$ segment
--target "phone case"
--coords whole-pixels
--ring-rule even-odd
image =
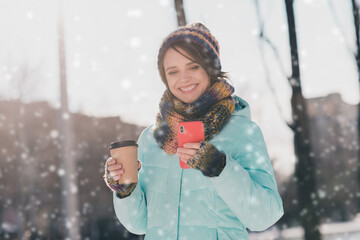
[[[204,130],[204,126],[202,121],[191,121],[187,122],[183,122],[179,123],[177,128],[178,142],[178,146],[182,148],[185,143],[191,143],[204,141],[205,137]],[[188,169],[191,167],[188,167],[185,163],[180,160],[179,159],[180,167],[184,169]]]

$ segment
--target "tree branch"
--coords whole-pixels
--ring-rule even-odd
[[[285,118],[281,107],[277,97],[276,96],[276,92],[271,80],[268,67],[265,60],[264,45],[263,43],[269,45],[273,52],[283,75],[288,79],[288,82],[290,80],[286,73],[285,72],[284,68],[276,47],[266,35],[265,36],[264,29],[264,22],[261,14],[258,0],[254,0],[259,27],[260,30],[259,35],[259,47],[262,58],[261,57],[263,67],[265,72],[265,76],[266,82],[267,82],[271,92],[276,105],[280,114],[280,116],[290,129],[294,130],[293,125],[293,123],[291,123],[287,122]]]

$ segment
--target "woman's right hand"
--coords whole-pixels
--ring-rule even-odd
[[[123,172],[124,174],[124,169],[122,168],[122,164],[117,162],[115,158],[109,157],[111,158],[108,158],[105,165],[105,169],[104,180],[106,184],[112,191],[116,192],[118,197],[122,198],[127,196],[130,195],[136,186],[136,183],[124,184],[119,184],[117,180],[121,179]],[[138,170],[142,169],[141,168],[141,163],[142,162],[138,161]]]
[[[123,173],[124,173],[124,169],[122,169],[122,164],[117,162],[115,158],[109,157],[106,162],[105,167],[105,176],[107,176],[111,178],[115,181],[117,181],[121,178]],[[138,161],[138,170],[142,169],[141,168],[141,163],[142,162]]]
[[[122,168],[122,164],[117,162],[115,158],[110,157],[110,158],[107,159],[105,167],[105,176],[106,176],[113,179],[111,180],[117,181],[121,178],[124,171]]]
[[[115,192],[119,192],[122,188],[123,186],[117,182],[121,178],[124,171],[122,168],[122,166],[119,162],[119,164],[116,163],[116,159],[115,159],[111,157],[109,158],[108,158],[105,164],[105,172],[103,177],[106,184],[111,190]]]

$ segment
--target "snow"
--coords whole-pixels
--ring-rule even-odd
[[[217,6],[218,9],[220,10],[224,8],[224,4],[222,3],[218,3]]]
[[[74,59],[76,60],[73,60],[72,64],[74,68],[79,68],[81,65],[81,61],[78,59]]]
[[[138,18],[142,17],[143,13],[142,12],[140,9],[131,9],[127,11],[127,16],[131,18]]]
[[[132,84],[130,80],[128,79],[124,79],[123,81],[122,79],[121,85],[124,90],[126,90],[130,88]]]
[[[27,15],[28,20],[29,19],[33,19],[34,15],[34,13],[32,12],[28,12]]]
[[[71,116],[67,113],[64,113],[62,116],[62,117],[64,120],[68,120],[70,117]]]
[[[77,35],[75,38],[76,41],[79,42],[82,40],[82,36],[81,35]]]
[[[159,5],[163,7],[166,7],[170,5],[169,0],[158,0]]]
[[[51,138],[53,138],[54,139],[59,137],[59,132],[58,131],[54,129],[55,130],[51,130],[50,134]]]
[[[71,193],[75,194],[78,193],[78,187],[77,186],[72,184],[70,188]]]
[[[322,199],[326,197],[326,192],[324,190],[320,189],[319,188],[318,193],[319,197]]]
[[[360,212],[352,221],[346,222],[329,223],[325,223],[320,226],[320,231],[323,236],[323,240],[334,240],[338,239],[345,240],[358,240],[360,236]],[[270,229],[261,233],[249,233],[250,240],[272,240],[281,239],[302,240],[304,235],[304,230],[300,227],[294,227],[282,230],[274,227]]]
[[[138,48],[141,44],[141,39],[137,37],[132,37],[129,42],[131,47],[136,48]]]
[[[65,174],[65,170],[61,168],[57,170],[59,171],[57,172],[59,176],[64,176]]]
[[[146,55],[144,54],[140,56],[140,60],[144,62],[148,61],[149,57]],[[143,69],[141,73],[139,71],[139,74],[143,73]]]
[[[89,86],[94,83],[91,81],[98,81],[98,79],[104,79],[108,84],[100,83],[108,88],[93,88],[108,95],[105,98],[94,98],[91,86],[89,91],[81,91],[72,95],[78,98],[72,98],[69,104],[81,104],[83,98],[86,106],[92,106],[94,103],[92,101],[99,103],[102,108],[106,107],[106,104],[99,103],[99,100],[105,99],[106,102],[126,102],[126,105],[130,103],[141,103],[144,111],[152,108],[146,105],[147,103],[154,103],[154,97],[160,97],[162,84],[161,86],[151,82],[150,86],[146,83],[159,77],[148,69],[154,70],[157,74],[156,64],[156,51],[161,38],[148,41],[148,32],[143,29],[138,31],[129,31],[127,29],[135,29],[129,22],[138,22],[138,26],[146,25],[140,22],[147,17],[148,10],[139,5],[134,4],[128,9],[128,6],[123,5],[124,13],[113,16],[118,28],[112,29],[111,24],[108,24],[110,32],[103,32],[100,25],[88,23],[89,19],[85,12],[82,12],[82,9],[68,12],[66,17],[70,19],[70,24],[67,24],[68,28],[65,28],[68,31],[69,45],[67,45],[69,51],[70,61],[74,65],[70,66],[69,71],[69,83],[76,84],[78,87],[89,82]],[[240,86],[245,86],[242,91],[238,88],[238,93],[244,94],[248,92],[250,101],[256,101],[256,104],[252,105],[254,110],[257,104],[261,105],[260,102],[266,95],[258,89],[249,89],[244,84],[257,83],[264,85],[261,80],[263,77],[258,75],[260,71],[253,71],[262,69],[249,67],[255,65],[251,61],[252,58],[247,57],[250,55],[246,52],[240,55],[244,56],[249,62],[246,62],[249,66],[248,69],[241,65],[242,61],[240,58],[232,62],[233,52],[240,50],[235,48],[244,44],[239,44],[239,40],[236,40],[239,35],[243,40],[255,39],[259,33],[259,30],[255,24],[245,24],[246,26],[238,26],[238,33],[231,32],[231,35],[223,32],[221,25],[226,22],[218,22],[219,19],[207,20],[212,31],[219,34],[215,34],[224,50],[222,54],[224,62],[224,70],[235,71],[232,74],[234,83]],[[345,58],[335,54],[339,52],[332,52],[332,49],[336,49],[344,46],[341,44],[336,45],[334,48],[325,48],[330,53],[334,53],[334,56],[339,56],[338,59],[332,59],[332,62],[344,69],[340,72],[339,69],[334,68],[332,72],[332,65],[329,65],[329,75],[316,75],[316,69],[323,68],[321,66],[327,65],[325,58],[323,63],[316,58],[317,53],[304,41],[299,41],[303,47],[299,49],[300,59],[300,66],[302,71],[303,89],[307,92],[317,95],[325,94],[330,91],[331,89],[324,92],[318,91],[318,89],[324,88],[338,81],[333,79],[342,79],[343,82],[345,79],[351,79],[355,83],[357,79],[352,77],[357,75],[345,74],[351,72],[345,67],[353,64],[353,60],[348,57],[348,61],[344,60]],[[13,155],[13,149],[1,147],[1,160],[5,162],[6,167],[0,169],[1,181],[0,190],[7,190],[10,186],[4,182],[9,180],[4,178],[5,175],[7,178],[8,174],[5,174],[12,171],[11,166],[13,169],[26,170],[30,163],[37,163],[37,157],[32,155],[34,150],[37,153],[42,151],[42,147],[35,146],[31,151],[26,150]],[[341,181],[336,185],[321,186],[311,198],[316,199],[317,194],[320,200],[331,202],[337,195],[344,194],[343,205],[350,206],[354,202],[356,197],[360,197],[360,192],[351,193],[348,186],[341,183]],[[360,229],[355,221],[349,223],[327,223],[322,226],[322,230],[335,236],[326,236],[326,239],[360,239],[360,232],[353,231],[354,228]],[[16,43],[21,43],[21,39],[26,39],[23,43],[15,46],[24,46],[18,49],[19,52],[27,52],[25,44],[38,41],[39,45],[44,42],[44,52],[52,52],[47,50],[45,42],[51,42],[49,38],[57,39],[55,35],[43,34],[29,27],[29,30],[34,32],[34,35],[27,38],[21,36],[20,31],[26,32],[24,28],[22,30],[20,24],[20,20],[11,21],[11,16],[7,16],[10,19],[9,21],[19,25],[10,25],[13,29],[19,28],[19,32],[14,35],[18,37]],[[36,192],[32,192],[32,189],[27,187],[25,180],[23,188],[26,197],[37,199],[31,204],[25,203],[20,209],[30,210],[35,207],[40,210],[41,205],[45,205],[47,200],[60,201],[57,199],[58,195],[37,189]],[[39,182],[46,181],[55,175],[62,177],[66,175],[65,169],[59,168],[51,162],[35,165],[39,171],[34,174],[37,177],[31,180],[29,184],[35,184],[36,187]],[[68,193],[64,192],[64,194],[77,194],[82,186],[91,187],[91,191],[86,192],[86,196],[89,197],[90,194],[94,200],[101,197],[100,186],[94,185],[95,177],[79,179],[79,186],[72,185]],[[43,146],[44,142],[40,142],[40,139],[49,141],[51,144],[58,145],[58,141],[61,136],[57,129],[54,129],[53,122],[42,122],[42,126],[46,136],[36,139],[36,145]],[[319,36],[312,36],[314,40],[318,39],[320,45],[313,45],[316,41],[312,41],[311,47],[329,44],[324,39],[331,38],[332,41],[344,42],[341,29],[330,24],[329,20],[327,25],[323,25],[329,31],[330,35],[320,40]],[[20,76],[18,75],[22,71],[18,66],[7,66],[2,62],[2,72],[0,74],[4,86],[10,85]],[[15,123],[8,126],[3,124],[6,122],[7,116],[0,114],[0,120],[4,122],[0,122],[1,131],[6,130],[11,138],[16,138],[19,133],[17,129],[23,128],[23,123]],[[20,16],[28,22],[37,21],[41,17],[40,13],[34,7],[24,6]],[[57,68],[52,68],[52,65],[44,66],[47,69],[44,75],[35,76],[37,80],[45,77],[49,82],[57,82],[58,63],[55,60],[53,66]],[[275,22],[275,18],[271,19],[267,24],[273,21],[275,26],[267,28],[280,36],[278,33],[287,34],[287,25],[282,21]],[[163,25],[157,29],[155,24],[149,28],[153,34],[155,31],[156,35],[162,36],[163,33],[170,31],[175,25],[174,19],[167,25]],[[356,133],[356,123],[344,123],[346,119],[339,115],[338,120],[342,128],[347,127],[341,132],[346,134]],[[327,139],[321,142],[328,147],[321,153],[316,153],[319,158],[320,156],[326,157],[337,151],[336,147],[339,145],[327,142]],[[216,11],[222,14],[230,10],[228,9],[232,3],[226,2],[226,5],[221,1],[212,4]],[[129,90],[129,95],[123,94],[124,99],[133,101],[123,101],[115,98],[113,99],[110,96],[121,96],[108,89],[109,84],[116,83],[117,85],[114,84],[114,91]],[[286,160],[277,161],[275,166],[280,166],[287,162],[294,166],[296,159],[293,155],[285,154],[278,157]],[[169,12],[170,9],[173,10],[173,2],[169,0],[157,0],[158,6],[161,7],[162,12]],[[91,28],[92,33],[95,28],[100,31],[96,36],[106,36],[106,38],[100,39],[94,36],[93,40],[86,31],[86,25],[84,25],[76,30],[77,24],[88,24]],[[48,93],[49,95],[58,96],[54,94],[57,85],[43,85],[38,82],[32,85],[42,85],[40,92]],[[354,150],[358,149],[357,141],[347,142],[346,137],[341,136],[338,139],[347,149]],[[12,206],[18,203],[16,198],[13,199],[14,202],[8,196],[0,196],[1,203],[4,203],[4,209],[13,207]],[[126,115],[129,108],[134,109],[134,106],[116,106],[116,110],[113,111],[112,114]],[[21,91],[4,88],[7,92],[3,95],[18,99],[21,95]],[[302,233],[298,228],[289,228],[281,232],[281,234],[293,234],[293,236],[300,236]],[[141,121],[146,122],[153,120],[153,112],[143,112]],[[59,213],[59,210],[51,211],[42,215],[45,220],[47,218],[55,219],[59,217],[55,213]],[[78,146],[75,145],[76,150],[87,150],[88,147],[94,143],[81,142]],[[343,177],[349,176],[355,172],[349,170],[338,173],[333,177]],[[261,113],[265,122],[272,123],[272,115],[270,113]],[[83,213],[90,213],[92,207],[90,203],[85,203],[82,210]],[[77,72],[82,66],[87,66],[82,69],[84,72],[90,72],[90,76],[77,75]],[[302,3],[307,4],[309,8],[311,4],[316,4],[313,0],[303,0],[298,3],[300,8]],[[356,164],[357,158],[343,159],[345,164]],[[13,141],[15,147],[21,148],[27,145],[21,141]],[[128,22],[115,20],[115,16],[124,16],[129,18]],[[269,138],[269,142],[275,142],[275,145],[281,145],[283,149],[281,151],[285,151],[285,145],[279,144],[278,140]],[[30,113],[38,118],[43,117],[43,112],[35,111]],[[356,93],[355,85],[347,80],[342,86],[351,86]],[[191,13],[189,8],[189,17],[197,15],[195,12],[197,8],[196,7],[191,8]],[[45,59],[56,59],[52,55],[36,55]],[[54,183],[53,187],[61,193],[61,183]],[[99,172],[103,174],[103,163],[97,169],[95,164],[94,176],[99,168]],[[336,137],[336,128],[328,128],[329,133]],[[292,135],[284,141],[288,143],[287,147],[292,145]],[[314,64],[311,61],[315,60],[323,65],[313,68]],[[224,41],[234,39],[238,43],[234,45],[231,42],[224,44]],[[79,173],[84,172],[83,170],[87,168],[87,165],[77,168]],[[300,36],[304,40],[301,33],[305,36],[309,31],[302,31],[299,29]],[[299,204],[297,199],[290,199],[290,204]],[[51,29],[56,29],[54,23],[49,20],[48,26],[52,26]],[[35,228],[30,229],[40,235],[44,233]],[[98,19],[102,21],[103,18],[105,23],[108,17],[104,15]],[[245,146],[248,151],[254,151],[251,145]],[[247,45],[248,49],[252,49],[253,52],[258,50],[250,45]],[[51,156],[52,153],[44,152],[44,154],[49,154],[49,160],[56,158]],[[204,11],[202,17],[213,16]],[[281,76],[275,79],[282,79],[288,86],[287,80]],[[83,156],[84,159],[91,159],[89,153]],[[69,119],[70,115],[65,113],[62,118]],[[255,160],[259,163],[265,159],[260,157]],[[134,117],[135,120],[140,119],[137,112]],[[231,62],[241,67],[231,67]],[[291,79],[293,85],[296,85],[296,79]],[[24,117],[24,108],[20,109],[20,112]],[[40,28],[44,27],[41,22],[37,22]],[[86,49],[92,49],[91,54],[88,54]],[[103,57],[110,60],[111,63],[104,61]],[[157,100],[153,108],[158,109]],[[39,193],[44,196],[44,199],[36,195]],[[310,156],[315,157],[315,153],[311,151]],[[21,166],[15,166],[20,162],[25,164]],[[125,52],[123,48],[118,48],[119,46],[126,46]],[[342,11],[343,16],[350,15]],[[69,90],[75,86],[69,84]],[[109,77],[106,72],[113,72]],[[334,73],[341,72],[343,75],[337,75]],[[239,171],[238,166],[235,166],[235,171]],[[5,223],[5,228],[9,228],[8,223]],[[109,157],[104,155],[103,159],[106,160]],[[28,59],[29,61],[37,61],[36,59]],[[74,156],[77,152],[73,151],[71,153]],[[274,15],[278,15],[279,12],[273,12]],[[288,46],[288,43],[278,46]],[[88,92],[90,96],[82,95]],[[120,131],[119,126],[113,126]],[[187,5],[197,4],[188,2]],[[215,22],[212,29],[211,22]],[[29,45],[29,52],[33,48]],[[152,179],[145,179],[146,183]],[[309,30],[309,25],[306,26],[306,30]],[[128,234],[125,230],[124,235],[127,236]],[[86,71],[89,66],[91,71]],[[131,79],[123,77],[131,76]],[[119,112],[118,108],[125,112]],[[252,134],[252,128],[248,134]],[[249,34],[251,38],[246,39]],[[268,55],[266,58],[272,60]],[[254,57],[258,63],[259,59]],[[32,54],[31,52],[28,53],[30,57]],[[282,84],[276,83],[279,87]],[[274,229],[274,236],[277,236]],[[352,126],[342,126],[352,124]],[[340,231],[345,229],[345,233]],[[139,34],[144,32],[146,35]],[[95,120],[94,125],[98,124]],[[323,14],[320,11],[317,14]],[[86,46],[86,44],[95,44]],[[153,49],[150,52],[147,49]],[[117,68],[123,66],[123,69]],[[263,239],[272,239],[269,237]],[[248,14],[247,11],[242,13]],[[332,78],[331,73],[335,76]],[[300,20],[302,22],[307,19]],[[14,47],[13,52],[16,53]],[[288,50],[284,50],[288,54]],[[95,55],[100,52],[100,55]],[[14,62],[17,59],[14,57]],[[318,210],[323,212],[323,209]],[[75,10],[70,8],[68,10]],[[279,88],[281,92],[283,89]],[[57,103],[58,107],[61,105]],[[35,141],[31,140],[33,144]],[[121,27],[125,26],[126,29]],[[185,191],[184,196],[187,194]],[[46,6],[43,6],[45,10]],[[170,7],[166,9],[164,7]],[[253,41],[247,41],[248,43]],[[93,108],[93,112],[96,107]],[[88,112],[92,112],[88,109]],[[333,205],[335,209],[336,205]],[[108,207],[112,211],[112,208]],[[118,222],[116,224],[120,226]]]
[[[49,168],[50,171],[53,172],[57,169],[56,168],[55,165],[50,165]]]

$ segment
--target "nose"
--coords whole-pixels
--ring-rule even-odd
[[[181,71],[180,74],[180,79],[178,79],[185,82],[190,80],[191,78],[189,73],[187,72],[189,71]]]

